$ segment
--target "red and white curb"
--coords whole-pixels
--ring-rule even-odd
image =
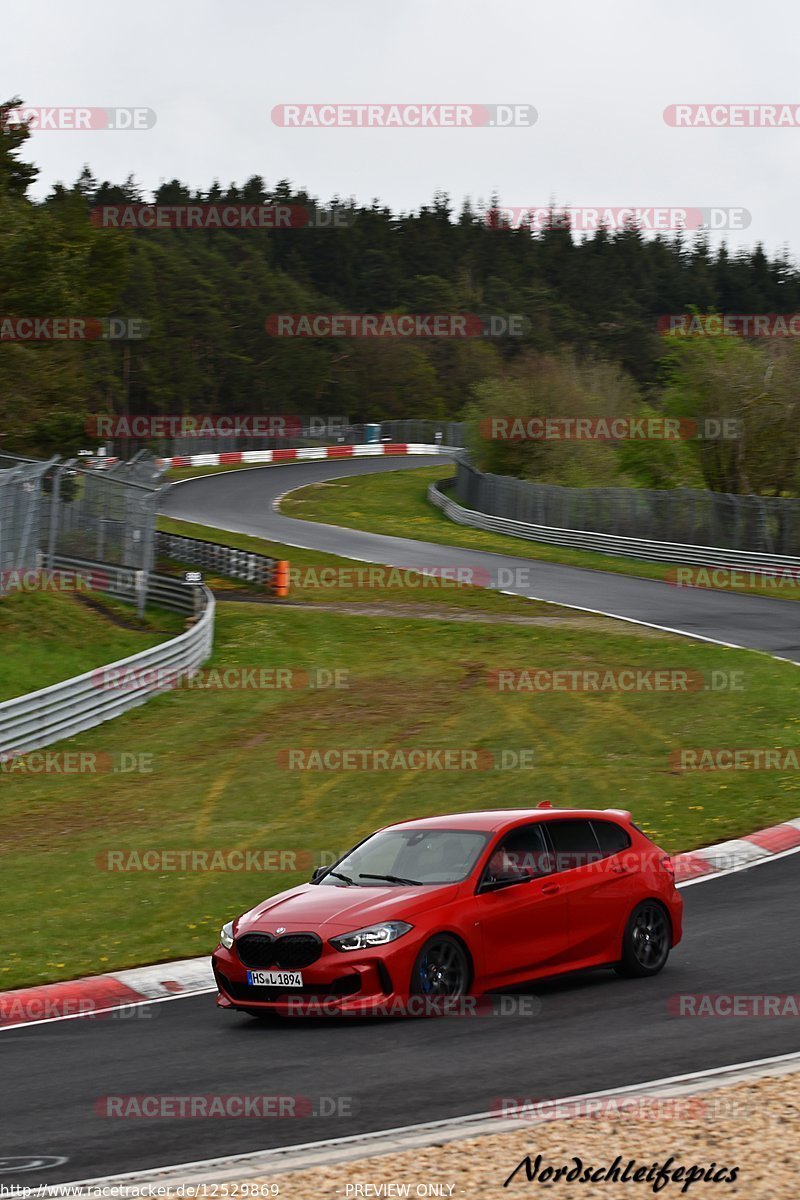
[[[41,1024],[59,1020],[92,1017],[139,1005],[156,1003],[216,991],[209,955],[51,984],[0,992],[0,1031],[30,1024]],[[750,835],[672,857],[677,884],[684,887],[725,874],[737,872],[800,849],[800,817]]]
[[[338,445],[289,449],[238,451],[175,456],[158,460],[160,465],[167,468],[181,467],[279,463],[283,462],[384,456],[456,454],[456,448],[441,445],[398,443],[368,443],[357,445]]]
[[[675,867],[676,882],[685,882],[745,867],[794,849],[800,846],[800,818],[750,834],[740,839],[732,839],[713,846],[674,856],[672,861]]]
[[[217,990],[208,956],[124,970],[112,974],[86,977],[75,980],[20,989],[0,993],[0,1030],[31,1024],[40,1024],[67,1019],[94,1017],[137,1005],[154,1003]]]

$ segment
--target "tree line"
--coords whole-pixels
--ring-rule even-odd
[[[17,99],[0,107],[0,317],[113,316],[146,322],[147,336],[136,339],[39,342],[0,337],[0,448],[19,454],[69,453],[91,445],[84,428],[90,414],[346,414],[352,422],[405,418],[464,418],[471,422],[475,458],[486,469],[581,486],[601,483],[664,487],[680,485],[791,495],[800,488],[794,395],[800,360],[793,339],[662,336],[658,319],[669,313],[767,313],[800,311],[800,276],[786,253],[770,258],[761,245],[733,252],[699,234],[647,235],[632,225],[576,238],[564,213],[540,230],[507,226],[495,198],[484,207],[465,201],[458,210],[443,193],[415,212],[395,214],[388,207],[336,197],[324,203],[284,179],[270,187],[259,174],[238,185],[196,191],[173,179],[146,197],[130,176],[124,183],[99,182],[87,166],[72,185],[56,184],[40,202],[28,196],[38,170],[27,161],[29,131],[2,119]],[[628,413],[737,420],[736,439],[696,437],[678,442],[498,442],[481,438],[482,420],[495,413],[584,415]],[[524,319],[511,336],[446,338],[284,338],[267,336],[264,320],[275,313],[479,314]],[[328,225],[268,229],[101,229],[91,214],[100,207],[144,204],[278,206],[337,215]]]

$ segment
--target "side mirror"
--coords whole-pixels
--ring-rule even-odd
[[[478,892],[493,891],[516,885],[527,881],[522,877],[517,876],[515,877],[505,877],[490,878],[483,881],[480,885]]]
[[[327,872],[328,868],[324,866],[320,866],[315,868],[310,879],[310,883],[315,883]]]

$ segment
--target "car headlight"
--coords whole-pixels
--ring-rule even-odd
[[[231,949],[234,943],[233,928],[233,921],[232,921],[225,924],[222,928],[219,935],[221,944],[227,949]]]
[[[398,939],[414,927],[403,921],[389,921],[329,939],[330,944],[340,951],[354,951],[383,945]]]

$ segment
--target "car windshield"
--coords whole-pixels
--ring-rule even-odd
[[[466,878],[474,866],[487,840],[487,835],[473,830],[408,828],[383,831],[375,834],[344,857],[319,883],[328,886],[431,886],[457,882]]]

